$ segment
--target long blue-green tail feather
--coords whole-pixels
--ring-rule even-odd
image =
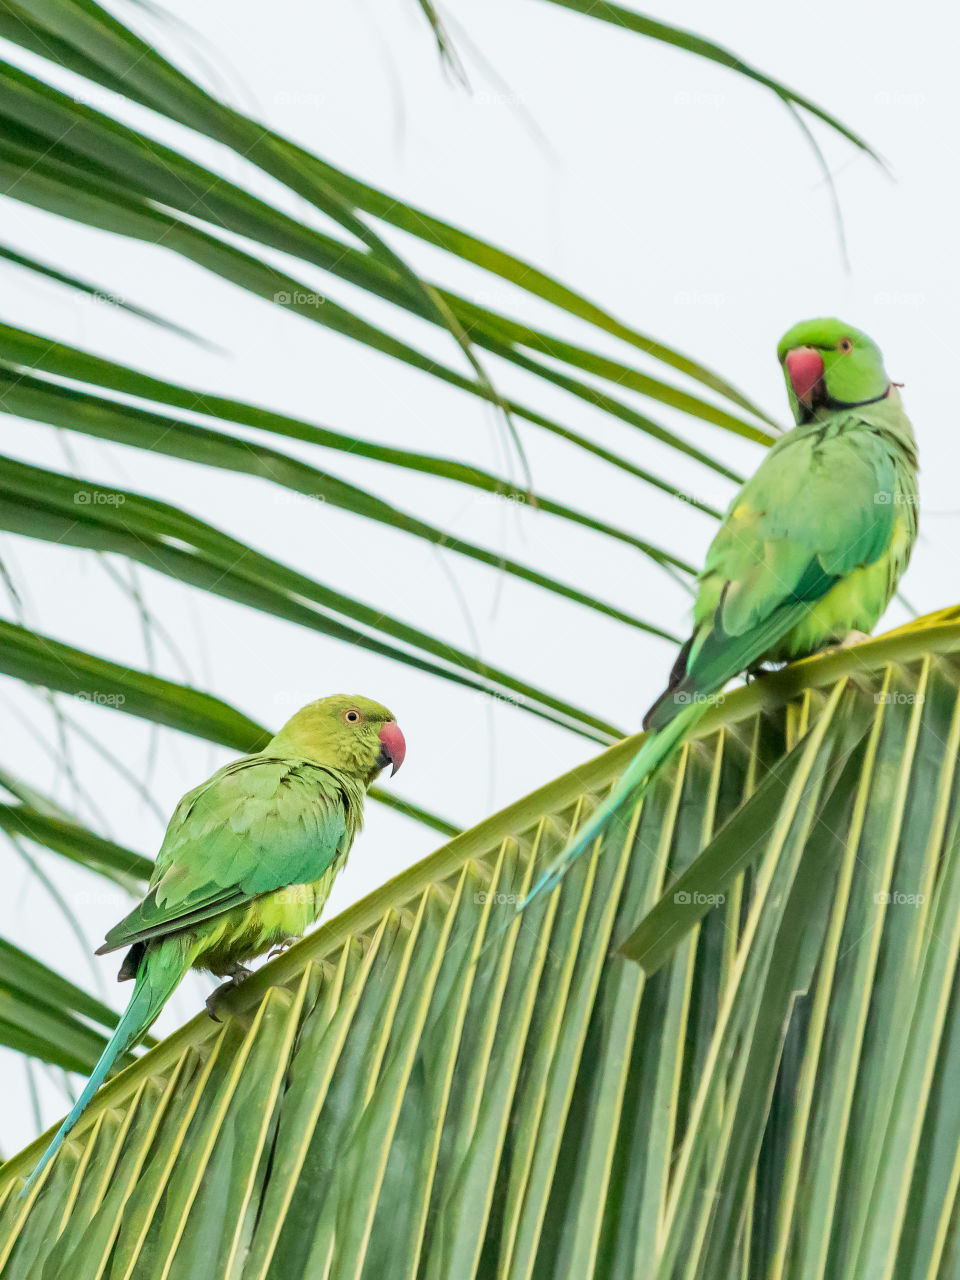
[[[669,756],[676,745],[716,700],[725,683],[740,671],[747,669],[784,635],[810,607],[805,600],[795,600],[785,605],[742,636],[714,638],[715,653],[705,646],[698,658],[707,657],[707,670],[696,679],[689,673],[672,682],[644,718],[651,731],[611,793],[567,844],[559,856],[544,872],[517,909],[522,911],[537,897],[555,887],[575,860],[591,846],[628,802],[639,801],[655,772]],[[685,645],[680,657],[684,660],[689,647]]]
[[[610,794],[568,842],[561,853],[542,874],[526,895],[519,910],[526,909],[536,897],[553,889],[560,881],[574,861],[591,846],[628,803],[635,803],[642,797],[647,785],[678,743],[705,712],[712,699],[704,698],[686,705],[665,727],[648,736]]]
[[[184,955],[182,947],[169,944],[180,940],[171,939],[169,943],[147,950],[139,967],[130,1001],[77,1101],[37,1163],[19,1195],[26,1195],[36,1183],[46,1166],[58,1151],[118,1059],[136,1044],[149,1028],[189,967],[192,956]]]

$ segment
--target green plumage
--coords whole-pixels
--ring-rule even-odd
[[[772,449],[734,499],[713,542],[699,578],[692,633],[678,655],[666,689],[647,714],[643,727],[651,731],[615,788],[526,896],[525,905],[557,884],[572,862],[610,828],[628,803],[636,803],[650,779],[730,679],[765,663],[791,660],[844,641],[853,632],[870,632],[882,616],[908,563],[917,532],[917,452],[912,428],[876,345],[866,335],[838,320],[821,318],[797,325],[782,338],[778,351],[796,424]]]
[[[181,800],[167,829],[147,897],[108,934],[100,953],[144,943],[176,932],[196,950],[193,965],[220,975],[290,937],[298,937],[314,921],[362,823],[364,789],[361,783],[344,772],[295,758],[274,757],[266,752],[232,762]]]
[[[865,403],[847,404],[830,395],[830,370],[825,370],[825,397],[819,409],[798,409],[799,424],[774,446],[733,501],[707,555],[694,609],[694,631],[673,669],[668,687],[645,719],[645,728],[662,728],[684,704],[713,695],[734,675],[767,662],[790,660],[843,641],[851,632],[870,632],[880,619],[907,564],[917,533],[916,444],[896,387],[889,383],[877,351],[875,362],[865,366],[860,382],[844,380],[845,394],[861,394]],[[857,332],[836,322],[815,322],[840,328],[845,335]]]
[[[189,968],[206,969],[220,976],[242,977],[245,961],[296,938],[318,919],[331,887],[362,825],[365,790],[386,764],[400,765],[404,741],[389,710],[367,699],[340,695],[314,702],[297,713],[261,752],[233,761],[181,799],[169,823],[145,899],[110,931],[98,954],[128,947],[119,978],[136,980],[129,1005],[77,1103],[36,1166],[24,1190],[29,1189],[61,1145],[116,1061],[142,1037]]]

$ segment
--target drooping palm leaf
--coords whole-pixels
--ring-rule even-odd
[[[9,4],[0,16],[0,33],[44,59],[121,93],[233,149],[328,214],[365,247],[361,251],[308,227],[184,156],[10,64],[0,65],[0,170],[8,175],[8,194],[134,237],[156,240],[268,298],[286,297],[292,309],[500,403],[474,360],[475,384],[334,304],[298,306],[301,284],[193,225],[204,221],[212,230],[229,229],[346,276],[367,289],[450,329],[469,356],[476,342],[645,429],[664,430],[609,396],[599,400],[588,387],[518,353],[515,323],[426,283],[376,234],[361,215],[381,217],[509,280],[638,347],[763,418],[744,396],[693,361],[618,322],[591,303],[509,255],[347,176],[207,93],[114,16],[90,0],[46,0],[34,5]],[[636,371],[527,329],[526,340],[557,358],[570,360],[710,420],[762,439],[763,429]],[[765,84],[783,98],[813,112],[858,145],[865,145],[830,115],[706,41],[633,15],[632,29],[717,60]],[[177,210],[190,213],[190,223],[172,214]]]
[[[480,397],[669,493],[677,487],[527,404],[501,399],[472,354],[478,347],[647,434],[732,480],[739,478],[722,460],[603,388],[609,382],[690,417],[766,444],[771,438],[764,415],[739,392],[700,364],[624,325],[573,291],[502,251],[346,175],[209,94],[117,17],[90,0],[46,0],[29,6],[13,3],[0,11],[0,34],[41,58],[28,69],[0,61],[0,167],[8,195],[70,218],[169,249],[263,298]],[[282,475],[302,492],[318,473],[303,463],[137,409],[46,382],[36,372],[93,380],[183,407],[191,392],[6,326],[3,351],[14,372],[3,379],[3,407],[10,412],[152,448],[162,447],[194,460],[215,455],[218,466]],[[376,220],[389,222],[538,296],[694,380],[728,403],[723,407],[610,356],[533,327],[423,279],[373,228]],[[93,81],[230,148],[329,216],[343,237],[320,231],[169,146],[42,78],[44,63]],[[274,249],[450,331],[472,365],[466,374],[324,296],[258,254]],[[454,543],[442,529],[328,476],[314,491],[365,516],[446,545]],[[459,540],[459,551],[663,637],[667,632],[621,606],[611,605],[478,546]],[[349,449],[357,441],[217,397],[203,397],[216,416]],[[496,492],[517,487],[462,464],[367,444],[364,455],[447,476]],[[537,507],[635,547],[667,567],[688,571],[690,566],[646,538],[575,510],[569,503],[545,498]],[[61,522],[15,484],[4,495],[9,527],[31,532]],[[341,623],[318,622],[315,610],[312,624],[397,657],[401,652]],[[79,522],[88,545],[115,543],[120,531],[96,520]],[[324,592],[326,605],[345,605],[355,624],[380,613]],[[406,638],[461,662],[449,647],[406,627]],[[263,608],[260,594],[243,586],[247,602]],[[551,705],[570,724],[569,708]]]
[[[230,1000],[222,1026],[200,1016],[106,1086],[32,1195],[16,1199],[40,1140],[0,1171],[0,1257],[11,1280],[38,1274],[243,1277],[362,1276],[469,1280],[469,1276],[639,1276],[926,1277],[953,1273],[960,1115],[953,1084],[960,1029],[960,607],[857,648],[803,662],[735,694],[713,710],[646,798],[561,884],[517,919],[513,903],[630,760],[634,738],[469,831],[330,923],[251,979]],[[644,969],[620,950],[642,922]]]
[[[532,713],[603,742],[619,736],[615,726],[484,662],[455,647],[263,555],[217,529],[169,505],[115,487],[107,488],[0,456],[0,528],[55,543],[122,554],[172,578],[396,660],[424,672],[477,691],[491,692],[499,688],[520,699]]]
[[[669,633],[514,560],[457,537],[399,509],[375,495],[286,453],[220,432],[63,387],[18,371],[7,371],[0,362],[0,407],[8,413],[185,460],[263,479],[453,551],[663,638],[676,639]],[[661,565],[691,575],[692,567],[682,560],[624,531],[583,516],[577,523],[591,524],[607,536],[626,543]]]
[[[148,878],[152,869],[152,861],[98,835],[76,822],[51,816],[24,804],[0,804],[0,830],[26,838],[99,873],[127,885],[133,885]]]
[[[106,1043],[107,1037],[101,1029],[112,1030],[119,1016],[108,1006],[6,940],[0,938],[0,1044],[71,1072],[90,1073]]]
[[[9,245],[0,244],[0,259],[74,291],[104,305],[118,308],[131,315],[193,341],[202,341],[198,336],[152,312],[135,304],[104,288],[61,271],[51,265],[19,251]]]
[[[343,452],[460,483],[524,503],[534,500],[528,491],[505,478],[495,476],[457,460],[418,453],[357,438],[237,400],[169,382],[35,333],[0,323],[0,367],[7,364],[21,372],[38,371],[177,408]],[[682,499],[716,518],[716,510],[630,460],[607,449],[551,419],[511,401],[511,411],[661,491]],[[534,498],[537,509],[581,524],[621,540],[630,535],[538,492]],[[644,548],[656,557],[654,544],[644,543]],[[0,410],[8,403],[5,396],[0,401]]]
[[[0,7],[0,35],[37,58],[0,60],[0,188],[8,197],[148,245],[156,244],[275,306],[365,346],[506,411],[520,421],[676,497],[679,487],[630,456],[573,427],[585,406],[629,426],[641,449],[649,439],[733,482],[738,476],[717,447],[714,427],[763,445],[773,439],[771,419],[717,373],[605,311],[580,293],[501,249],[329,164],[212,96],[95,0],[14,0]],[[251,405],[198,391],[18,329],[11,323],[0,328],[0,408],[11,414],[126,443],[147,453],[161,449],[189,462],[261,475],[436,544],[452,545],[439,523],[406,500],[399,483],[412,470],[533,504],[529,488],[458,460],[459,441],[444,442],[444,458],[375,443]],[[86,509],[74,500],[80,481],[8,459],[1,464],[0,526],[36,538],[131,555],[161,572],[495,696],[506,695],[525,708],[605,744],[618,731],[602,719],[521,679],[490,668],[457,648],[269,559],[176,508],[90,482],[85,492],[124,497],[123,517],[108,503]],[[126,672],[126,710],[245,749],[261,730],[224,703],[99,659],[21,628],[10,630],[2,668],[22,679],[74,692]],[[334,233],[323,232],[122,120],[122,103],[99,111],[88,103],[90,84],[99,84],[233,150],[329,217]],[[380,225],[396,228],[553,306],[557,322],[543,328],[476,302],[423,275],[381,236]],[[228,434],[235,425],[390,464],[389,501],[278,451]],[[563,496],[547,497],[534,485],[538,518],[559,518],[630,546],[675,573],[689,567],[649,530],[597,518]],[[25,792],[3,811],[14,839],[27,819],[46,845],[95,867],[99,836],[31,803]],[[638,617],[632,601],[606,602],[461,539],[459,551],[623,622],[665,636],[652,619]],[[839,123],[776,83],[724,55],[722,61],[813,113],[860,145]],[[383,325],[327,294],[329,290],[393,304]],[[75,289],[89,288],[74,272],[19,255],[19,264]],[[410,338],[409,319],[425,319],[441,330],[438,352]],[[450,824],[391,794],[383,801],[449,834]],[[594,327],[596,342],[562,336],[570,318]],[[716,49],[681,33],[670,41],[716,60]],[[560,415],[540,409],[538,393],[562,391]],[[610,337],[625,345],[626,357],[607,353]],[[711,504],[690,499],[684,483],[684,500],[715,517]],[[15,603],[16,583],[3,568],[3,580]],[[75,664],[53,676],[56,656]],[[673,373],[693,381],[693,391],[672,382]],[[669,28],[641,32],[663,41]],[[311,281],[323,271],[323,296]],[[510,375],[510,396],[498,387]],[[189,416],[173,422],[170,408]]]
[[[416,0],[429,25],[434,37],[439,55],[444,65],[453,77],[465,87],[469,84],[460,58],[437,8],[430,0]]]
[[[299,258],[427,320],[443,323],[420,290],[388,263],[300,223],[213,174],[89,108],[80,107],[68,97],[23,74],[0,65],[0,114],[7,101],[6,140],[0,142],[0,176],[17,199],[178,253],[224,279],[317,324],[347,336],[484,399],[501,401],[486,381],[472,379],[377,326],[274,265],[221,239],[221,229],[253,238]],[[639,371],[429,285],[430,290],[473,343],[608,411],[715,469],[724,470],[722,463],[613,397],[598,398],[583,381],[563,375],[523,353],[526,347],[630,388],[703,421],[769,444],[771,437],[763,427]],[[505,400],[510,412],[531,421],[531,410]]]
[[[216,233],[225,229],[303,259],[446,328],[453,326],[463,342],[479,343],[510,359],[512,351],[495,343],[495,334],[511,322],[414,277],[394,255],[361,250],[309,227],[201,166],[10,65],[0,62],[0,118],[5,124],[0,152],[0,176],[6,175],[8,195],[75,219],[173,250],[226,279],[315,322],[338,331],[499,403],[498,395],[481,373],[475,384],[379,330],[272,265],[223,242]],[[744,430],[756,430],[728,413],[724,417]],[[656,380],[648,379],[647,394],[655,394]],[[688,395],[688,408],[704,403]],[[297,298],[311,299],[300,307]]]
[[[770,90],[783,101],[812,115],[838,132],[856,147],[878,161],[878,156],[863,138],[815,103],[750,65],[729,50],[692,32],[665,23],[608,0],[548,0],[553,3],[594,19],[609,23],[623,30],[638,34],[711,61],[752,80]]]
[[[381,218],[509,278],[529,272],[529,267],[494,248],[352,178],[208,94],[130,29],[92,0],[31,0],[31,4],[9,3],[0,17],[0,34],[41,56],[137,101],[233,149],[319,207],[368,245],[372,255],[402,271],[416,288],[420,283],[358,216],[356,210]],[[611,5],[593,6],[596,16],[715,61],[770,88],[779,97],[809,111],[855,145],[870,152],[866,143],[828,112],[706,40]],[[521,285],[597,322],[603,312],[543,275],[523,279]],[[687,364],[686,372],[712,377],[694,363],[636,333],[636,344],[660,358]],[[605,316],[604,327],[617,323]]]
[[[113,1029],[118,1017],[114,1010],[76,984],[5,939],[0,939],[0,1044],[66,1070],[90,1073],[107,1040],[95,1028]],[[152,861],[90,831],[49,798],[5,770],[0,770],[0,785],[20,803],[0,803],[0,830],[25,854],[24,841],[52,851],[132,891],[142,888],[152,869]],[[85,947],[89,944],[69,906],[61,904]],[[41,883],[57,892],[50,879],[41,873]]]

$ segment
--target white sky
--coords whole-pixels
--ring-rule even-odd
[[[444,76],[415,0],[326,5],[245,0],[167,1],[200,35],[151,24],[147,30],[207,84],[327,159],[546,268],[632,324],[713,366],[784,421],[787,409],[774,354],[780,332],[801,317],[838,313],[878,339],[916,426],[921,446],[921,538],[903,589],[921,613],[958,599],[954,354],[960,332],[960,273],[956,245],[956,16],[938,5],[848,4],[812,0],[791,15],[755,1],[719,8],[696,0],[670,5],[669,20],[710,36],[822,104],[867,137],[889,161],[895,181],[823,127],[816,127],[842,198],[852,270],[844,273],[825,185],[804,137],[772,95],[721,68],[533,0],[452,0],[444,10],[470,72],[472,95]],[[0,239],[214,338],[225,354],[212,353],[0,263],[0,318],[195,387],[221,392],[366,437],[463,458],[502,472],[502,433],[492,412],[457,391],[238,291],[170,253],[83,228],[9,200],[0,205]],[[477,637],[483,657],[632,729],[665,680],[672,646],[403,535],[393,534],[269,485],[4,418],[3,451],[37,462],[83,475],[173,501],[279,559],[469,649]],[[594,753],[591,743],[530,716],[141,570],[147,603],[185,655],[190,680],[274,726],[304,702],[328,692],[359,691],[391,705],[408,737],[408,760],[395,782],[400,792],[467,826]],[[491,546],[681,633],[689,599],[636,552],[550,518],[436,481],[261,436],[456,533]],[[0,553],[24,594],[30,626],[119,661],[148,665],[136,609],[91,555],[3,536]],[[41,701],[0,679],[7,730],[0,763],[48,790],[98,829],[151,854],[163,829],[133,790],[78,737],[71,743],[75,776],[100,813],[78,796],[40,740],[56,745],[55,728]],[[129,904],[50,854],[37,857],[83,924],[90,946],[75,940],[40,882],[8,847],[0,932],[119,1003],[114,957],[92,962],[87,954]],[[579,451],[520,423],[537,489],[701,561],[713,523]],[[497,385],[719,505],[731,489],[632,429],[488,360]],[[414,264],[477,299],[674,379],[649,360],[396,232],[387,236]],[[422,828],[371,805],[367,829],[331,899],[328,916],[427,853],[438,843]],[[229,755],[177,734],[161,731],[148,787],[163,812]],[[304,282],[460,368],[451,338],[298,265]],[[323,221],[230,155],[138,110],[125,117],[322,227]],[[63,709],[144,778],[153,734],[140,721],[63,698]],[[22,1061],[0,1054],[0,1146],[9,1153],[36,1132]],[[623,397],[746,471],[760,454],[728,435]],[[195,1012],[207,987],[200,978],[184,985],[159,1025],[168,1030]],[[45,1122],[65,1109],[58,1079],[40,1073]],[[159,639],[155,669],[176,680],[186,673]],[[38,64],[18,51],[2,51],[27,67]],[[491,79],[470,46],[503,78]],[[470,604],[466,619],[450,577]]]

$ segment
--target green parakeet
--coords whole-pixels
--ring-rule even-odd
[[[698,583],[692,635],[680,650],[664,693],[648,711],[643,727],[651,731],[615,789],[537,883],[525,901],[554,886],[572,861],[592,844],[627,801],[639,798],[642,786],[730,679],[763,663],[795,659],[872,630],[883,613],[908,562],[917,532],[917,452],[913,431],[877,346],[862,332],[833,318],[800,322],[786,333],[777,348],[796,426],[773,446],[756,472],[735,497],[708,552]]]
[[[384,707],[363,697],[339,695],[314,701],[296,713],[261,751],[230,763],[181,799],[168,825],[144,901],[110,931],[98,954],[129,947],[118,977],[135,980],[130,1002],[77,1102],[34,1169],[24,1191],[29,1189],[56,1153],[116,1061],[143,1036],[191,966],[237,981],[246,975],[244,962],[300,936],[317,918],[362,824],[365,790],[388,763],[395,774],[405,755],[405,740],[392,714]]]

